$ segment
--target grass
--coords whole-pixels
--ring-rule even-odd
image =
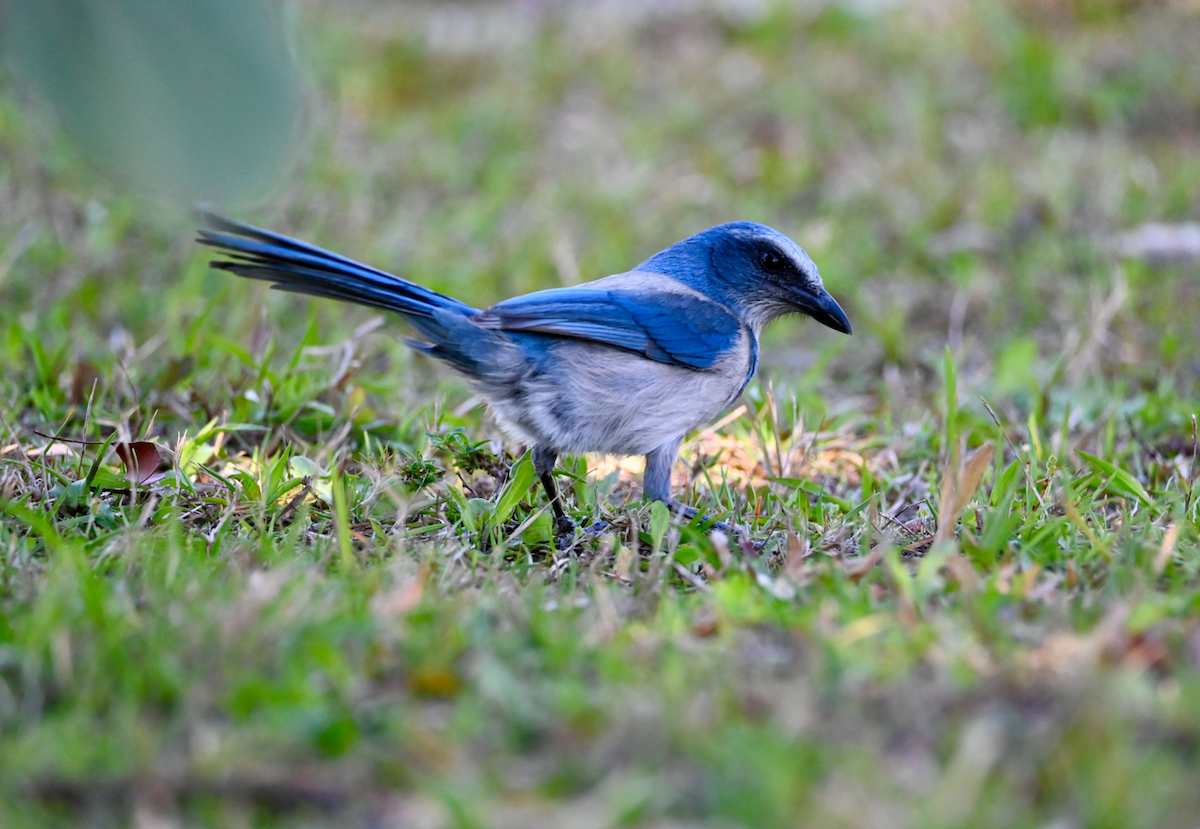
[[[619,271],[697,229],[735,217],[768,221],[806,246],[856,327],[852,339],[786,320],[764,338],[760,374],[728,417],[687,441],[675,486],[692,503],[745,525],[759,548],[707,536],[638,501],[637,467],[610,459],[567,460],[561,479],[577,521],[608,520],[611,531],[558,551],[528,463],[450,373],[411,354],[371,311],[281,295],[209,270],[185,212],[121,190],[79,160],[11,87],[0,97],[0,815],[3,827],[88,826],[1193,826],[1200,803],[1200,589],[1196,260],[1121,256],[1119,234],[1150,222],[1193,222],[1200,207],[1200,70],[1192,57],[1200,22],[1187,4],[1080,3],[763,6],[759,9],[474,5],[456,10],[300,7],[298,28],[310,91],[303,142],[276,195],[238,216],[309,239],[477,303]]]

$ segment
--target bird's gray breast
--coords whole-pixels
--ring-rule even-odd
[[[531,365],[525,375],[504,387],[479,388],[505,430],[530,443],[551,447],[562,454],[594,452],[641,456],[712,420],[736,399],[752,371],[756,351],[751,333],[745,330],[710,370],[697,370],[658,362],[625,350],[566,340],[551,342]]]

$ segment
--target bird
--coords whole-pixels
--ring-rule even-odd
[[[532,464],[549,500],[559,539],[576,531],[552,475],[559,456],[593,453],[644,457],[643,497],[662,502],[683,521],[707,517],[671,497],[671,471],[686,433],[710,422],[740,396],[758,366],[760,334],[769,322],[797,312],[847,336],[853,332],[845,312],[825,289],[816,264],[797,243],[769,226],[749,221],[735,221],[711,227],[661,250],[627,272],[576,285],[539,290],[480,309],[384,271],[287,236],[204,212],[197,241],[226,255],[211,266],[244,278],[267,281],[275,289],[360,304],[400,314],[419,337],[403,339],[414,350],[452,366],[488,405],[504,433],[531,448]]]

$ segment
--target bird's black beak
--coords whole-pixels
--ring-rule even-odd
[[[837,331],[848,335],[852,333],[852,327],[845,313],[831,295],[822,289],[814,293],[804,292],[797,295],[792,301],[800,312]]]

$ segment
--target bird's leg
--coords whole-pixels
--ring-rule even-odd
[[[540,445],[534,447],[532,454],[534,468],[548,496],[555,520],[555,535],[564,536],[574,534],[575,524],[567,515],[563,506],[559,491],[553,476],[553,471],[557,458],[557,453],[551,449]]]
[[[677,457],[680,441],[678,439],[647,454],[643,479],[643,494],[647,500],[663,502],[671,512],[687,522],[699,516],[701,520],[706,522],[710,520],[697,509],[672,499],[670,485],[671,471]],[[736,530],[722,522],[717,521],[712,524],[712,529],[718,529],[731,534],[736,534]]]
[[[671,471],[677,456],[680,443],[677,439],[652,451],[645,456],[645,467],[643,479],[643,494],[647,500],[664,502],[674,513],[690,509],[672,499],[670,485]],[[688,518],[694,517],[696,512],[693,508]]]

